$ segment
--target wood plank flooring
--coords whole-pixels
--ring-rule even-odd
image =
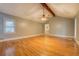
[[[3,56],[79,56],[79,46],[71,39],[60,38],[56,37],[46,36],[36,36],[38,37],[26,38],[27,39],[14,40],[2,42],[0,42],[0,55]]]

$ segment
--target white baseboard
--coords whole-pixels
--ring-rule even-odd
[[[75,41],[79,46],[79,42],[78,39],[77,41],[75,37]]]
[[[76,42],[79,46],[79,41],[77,41]]]
[[[44,35],[41,33],[39,34],[31,35],[18,37],[13,38],[9,38],[0,40],[0,42],[12,40],[15,40],[24,38],[28,38],[37,36]],[[69,36],[59,35],[47,34],[47,35],[51,36],[62,37],[71,38],[75,38],[73,36]]]
[[[31,35],[18,37],[13,38],[9,38],[1,40],[0,41],[1,42],[5,41],[14,40],[20,39],[33,37],[42,35],[42,33],[40,34]]]
[[[69,36],[61,35],[51,34],[47,34],[50,36],[62,37],[70,38],[74,38],[74,36]]]

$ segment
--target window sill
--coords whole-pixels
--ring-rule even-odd
[[[17,32],[6,32],[3,34],[15,34]]]

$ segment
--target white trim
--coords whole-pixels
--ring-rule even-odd
[[[74,37],[76,41],[76,35],[77,37],[76,33],[77,35],[77,19],[75,17],[75,24],[74,33]]]
[[[74,38],[74,36],[69,36],[61,35],[51,34],[47,34],[51,36],[61,37],[72,38]]]
[[[75,41],[79,46],[79,41],[75,39]]]
[[[43,33],[38,34],[32,35],[31,35],[18,37],[14,38],[9,38],[1,40],[0,41],[1,42],[5,41],[14,40],[20,39],[33,37],[43,35]],[[62,37],[70,38],[74,38],[74,36],[67,36],[61,35],[57,35],[53,34],[55,35],[51,34],[46,34],[50,36]],[[76,42],[77,42],[77,41],[76,40]],[[78,44],[79,44],[79,43],[78,42]]]
[[[42,32],[41,34],[37,34],[33,35],[24,36],[13,38],[9,38],[1,40],[0,41],[1,42],[5,41],[14,40],[20,39],[33,37],[42,35]]]
[[[74,35],[75,41],[79,46],[79,41],[76,39],[78,39],[77,36],[77,26],[78,28],[77,24],[78,20],[79,19],[75,18],[75,28]]]

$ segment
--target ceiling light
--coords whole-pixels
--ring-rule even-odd
[[[41,19],[42,21],[46,21],[47,19],[44,14]]]

